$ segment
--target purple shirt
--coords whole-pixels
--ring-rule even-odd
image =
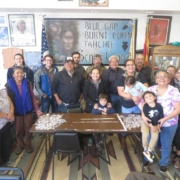
[[[164,117],[168,116],[174,109],[173,103],[178,102],[180,102],[180,94],[177,88],[174,87],[170,85],[168,85],[168,89],[167,90],[164,94],[163,96],[158,96],[157,91],[158,93],[157,89],[158,87],[156,84],[155,86],[149,87],[148,90],[154,92],[157,96],[157,102],[161,104],[163,108],[164,113]],[[175,125],[178,123],[178,115],[168,120],[161,126],[166,127],[167,127]]]

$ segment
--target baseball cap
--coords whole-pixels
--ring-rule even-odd
[[[65,63],[71,62],[74,63],[74,61],[72,57],[67,57],[65,61]]]

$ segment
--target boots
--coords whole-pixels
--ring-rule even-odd
[[[121,136],[120,138],[121,148],[122,150],[126,150],[127,149],[126,142],[126,136]]]

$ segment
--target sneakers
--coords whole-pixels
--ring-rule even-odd
[[[152,163],[153,161],[154,155],[149,151],[145,151],[143,152],[144,156],[148,159],[148,161]]]
[[[8,171],[6,170],[0,170],[0,175],[4,175],[8,173]]]
[[[176,168],[180,168],[180,158],[176,158],[175,160],[174,167]]]
[[[33,150],[32,146],[28,146],[30,147],[26,147],[26,152],[28,153],[32,153],[33,151]]]
[[[165,166],[160,166],[159,172],[164,173],[167,171],[167,167]]]
[[[13,167],[14,166],[14,162],[11,162],[10,160],[4,164],[4,166]]]
[[[16,155],[20,155],[24,149],[25,148],[19,147],[17,147],[16,154]]]
[[[143,167],[146,168],[148,167],[149,163],[149,161],[145,161],[144,159],[143,163]]]
[[[96,147],[99,152],[102,152],[102,148],[100,143],[96,143]]]

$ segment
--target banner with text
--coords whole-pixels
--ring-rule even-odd
[[[81,55],[81,59],[80,64],[87,65],[92,65],[92,58],[94,54],[100,54],[103,60],[103,64],[108,64],[108,60],[110,56],[114,55],[118,56],[120,60],[119,64],[124,64],[124,61],[130,58],[134,58],[135,47],[136,43],[136,20],[128,19],[69,19],[45,18],[44,21],[46,34],[48,43],[49,51],[54,57],[56,65],[63,65],[66,58],[71,57],[72,51],[78,51]]]

